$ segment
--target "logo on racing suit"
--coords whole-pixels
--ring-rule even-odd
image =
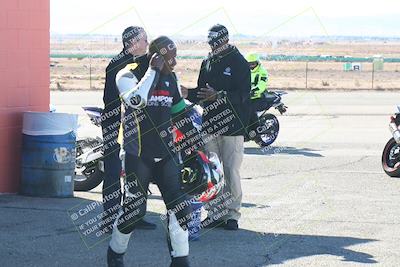
[[[165,90],[154,90],[154,91],[151,97],[148,102],[148,106],[156,106],[171,107],[173,102],[173,96],[170,96],[170,92]]]

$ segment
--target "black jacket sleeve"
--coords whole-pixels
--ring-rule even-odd
[[[227,93],[228,98],[234,106],[239,116],[242,127],[246,128],[248,125],[250,117],[250,102],[251,80],[251,73],[247,63],[244,58],[240,55],[237,59],[234,65],[235,67],[233,75],[233,90]]]
[[[107,116],[107,119],[103,123],[104,125],[108,125],[121,120],[121,101],[119,97],[119,92],[116,85],[115,79],[116,75],[119,69],[117,65],[110,63],[106,69],[106,78],[103,99],[104,105],[104,109],[103,114],[110,113],[114,114],[111,116]]]
[[[203,60],[201,65],[198,79],[197,83],[197,87],[193,89],[189,89],[188,91],[188,95],[187,99],[192,102],[195,103],[199,103],[200,100],[197,96],[199,89],[205,87],[206,82],[205,79],[205,75],[206,71],[205,69],[207,60]]]
[[[250,99],[251,83],[251,74],[250,69],[247,63],[243,57],[239,56],[235,61],[234,66],[233,80],[232,84],[234,88],[230,91],[226,93],[229,99],[233,104],[242,105],[247,105]]]

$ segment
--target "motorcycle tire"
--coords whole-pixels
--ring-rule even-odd
[[[100,170],[99,166],[96,166],[91,172],[90,174],[88,173],[80,175],[76,175],[76,177],[74,181],[74,191],[88,191],[93,189],[96,187],[103,181],[104,177],[104,173]]]
[[[400,177],[400,145],[396,143],[396,141],[392,137],[387,143],[384,148],[382,155],[382,166],[385,173],[391,177]],[[391,154],[394,149],[398,149],[398,152],[395,154],[396,156],[394,160],[392,155]]]
[[[77,163],[75,172],[74,187],[74,191],[87,191],[91,190],[99,185],[103,181],[104,177],[104,172],[100,169],[99,160],[97,160],[82,166],[78,167],[78,163]],[[81,155],[84,149],[88,147],[96,147],[99,143],[99,141],[93,138],[85,138],[87,139],[78,140],[76,149],[77,157]],[[78,172],[79,168],[83,168],[84,169]]]
[[[259,126],[255,131],[255,135],[253,139],[260,147],[265,147],[270,145],[275,142],[278,136],[279,132],[279,122],[276,116],[272,114],[265,114],[265,115],[259,118]]]

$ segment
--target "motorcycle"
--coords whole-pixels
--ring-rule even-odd
[[[103,181],[104,177],[103,147],[103,142],[102,138],[98,137],[94,138],[87,137],[77,140],[76,147],[76,163],[74,185],[74,191],[88,191],[96,187]],[[96,126],[101,128],[100,121],[101,116],[103,109],[96,107],[83,107],[84,110],[89,117],[92,123]]]
[[[282,115],[287,111],[287,107],[282,101],[282,96],[288,93],[284,91],[270,91],[265,93],[264,92],[265,102],[265,106],[262,111],[256,112],[256,116],[252,116],[248,129],[248,133],[246,137],[245,136],[245,141],[254,141],[261,147],[265,147],[270,145],[275,142],[278,136],[279,132],[279,122],[276,116],[268,112],[269,109],[274,108]]]
[[[76,164],[74,186],[74,191],[88,191],[98,186],[104,180],[103,142],[102,138],[98,137],[95,138],[88,137],[77,140],[76,151]],[[266,112],[273,107],[283,114],[287,111],[287,108],[282,101],[282,96],[288,93],[281,91],[271,91],[266,93],[265,92],[266,104],[263,111],[258,112],[248,128],[248,134],[246,137],[246,141],[254,140],[259,146],[264,147],[272,144],[277,139],[279,132],[279,122],[276,116]],[[89,117],[92,123],[97,127],[101,127],[100,121],[101,121],[102,108],[96,107],[83,107],[84,110]],[[201,114],[199,120],[193,122],[199,128],[201,124]],[[196,105],[200,114],[202,113],[200,107]]]
[[[385,173],[391,177],[400,177],[400,127],[399,129],[400,123],[400,106],[397,107],[398,111],[394,115],[390,117],[389,129],[393,137],[387,142],[384,148],[382,155],[382,166]]]

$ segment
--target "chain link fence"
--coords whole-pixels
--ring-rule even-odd
[[[334,89],[353,90],[371,89],[380,90],[387,90],[400,89],[400,58],[386,58],[380,69],[373,66],[372,58],[349,58],[338,56],[301,56],[279,55],[269,55],[261,62],[270,74],[269,87],[275,89],[303,89],[330,90]],[[51,79],[50,84],[52,90],[104,90],[105,70],[113,55],[118,53],[121,48],[120,39],[112,36],[108,37],[104,36],[87,40],[85,37],[73,36],[69,39],[61,38],[52,38],[50,59],[51,63]],[[195,86],[202,58],[201,54],[206,56],[208,51],[204,44],[192,43],[186,40],[178,43],[178,63],[176,70],[181,83],[190,86]],[[240,47],[243,53],[247,52],[245,47]]]

